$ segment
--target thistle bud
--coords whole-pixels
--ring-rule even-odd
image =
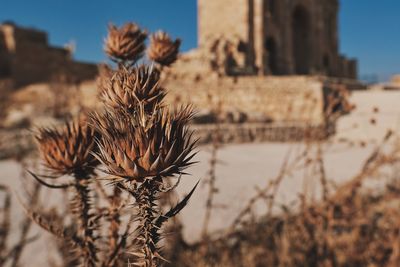
[[[95,131],[88,126],[86,119],[79,118],[81,119],[69,122],[68,122],[61,128],[40,128],[36,136],[35,137],[39,147],[40,153],[45,165],[54,175],[77,174],[81,175],[85,174],[87,175],[93,172],[93,168],[99,163],[91,153],[95,145]]]
[[[160,31],[151,36],[150,45],[148,52],[148,57],[152,60],[158,63],[163,66],[169,66],[176,61],[179,52],[179,48],[181,43],[180,38],[173,41],[167,33]]]
[[[110,24],[108,36],[105,41],[105,51],[110,58],[115,61],[120,62],[124,62],[128,61],[134,63],[142,57],[144,52],[146,48],[145,41],[147,37],[147,33],[139,28],[139,26],[133,23],[128,23],[119,28],[114,25]]]
[[[141,66],[137,68],[120,68],[111,78],[110,82],[107,83],[101,94],[101,97],[106,106],[116,109],[123,109],[129,111],[135,110],[138,105],[143,105],[148,110],[152,110],[156,104],[161,102],[165,96],[165,90],[159,85],[160,73],[157,69],[145,66]]]
[[[100,129],[102,138],[99,143],[99,159],[107,168],[109,174],[120,178],[124,178],[132,181],[143,182],[145,178],[160,177],[167,177],[179,174],[187,167],[192,164],[193,152],[196,143],[191,139],[191,132],[185,127],[192,115],[192,109],[186,108],[174,113],[162,111],[152,115],[143,126],[142,122],[132,123],[127,120],[121,118],[119,123],[126,122],[124,131],[123,126],[113,127],[114,123],[112,120],[113,116],[104,116],[95,124],[104,126]]]

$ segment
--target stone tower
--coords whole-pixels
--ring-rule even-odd
[[[322,75],[355,79],[357,75],[357,62],[346,58],[339,53],[338,42],[338,15],[339,5],[338,0],[198,0],[198,33],[199,47],[211,50],[218,44],[223,46],[223,50],[226,55],[225,67],[227,74],[240,75]]]

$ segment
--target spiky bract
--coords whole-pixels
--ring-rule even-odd
[[[97,96],[101,97],[102,94],[105,89],[105,88],[109,88],[111,83],[111,78],[113,77],[114,73],[114,71],[111,66],[110,66],[106,64],[100,64],[98,68],[99,72],[97,77],[96,79],[96,83],[98,90],[99,95]]]
[[[95,131],[89,127],[85,118],[81,117],[79,119],[65,123],[64,127],[56,128],[39,128],[36,136],[35,137],[39,147],[40,153],[45,165],[53,175],[77,174],[80,176],[92,173],[94,168],[99,163],[91,153],[95,145]]]
[[[158,63],[163,66],[169,66],[176,61],[179,52],[179,48],[181,43],[181,39],[172,40],[168,34],[162,31],[159,31],[151,36],[150,45],[148,52],[148,57],[152,60]]]
[[[145,42],[147,35],[146,31],[141,30],[137,24],[132,23],[128,23],[119,28],[114,25],[110,24],[109,27],[109,31],[107,39],[105,41],[105,51],[108,56],[113,60],[119,62],[129,62],[134,63],[142,57],[145,50],[146,49]]]
[[[102,83],[106,86],[102,90],[101,97],[106,106],[116,109],[123,109],[130,112],[134,111],[141,103],[144,106],[146,110],[152,110],[154,106],[162,101],[166,93],[163,87],[161,87],[159,83],[160,77],[160,72],[154,68],[142,65],[136,68],[130,68],[120,67],[111,77],[110,82],[106,83]]]
[[[151,116],[146,114],[128,117],[128,115],[119,114],[119,120],[116,124],[113,119],[115,115],[106,114],[102,116],[98,116],[95,123],[98,127],[102,137],[99,143],[99,159],[107,168],[107,172],[111,175],[132,181],[143,182],[146,178],[150,178],[158,176],[163,177],[173,176],[179,174],[187,167],[192,164],[191,160],[194,156],[193,152],[195,144],[191,137],[192,133],[187,129],[186,125],[193,114],[191,108],[184,108],[179,111],[173,112],[168,112],[163,109],[155,111]]]

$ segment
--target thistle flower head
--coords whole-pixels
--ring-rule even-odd
[[[99,159],[107,168],[107,172],[111,175],[121,178],[125,178],[131,181],[143,182],[146,178],[161,177],[167,177],[179,174],[187,167],[192,164],[193,152],[195,144],[191,137],[191,132],[185,127],[192,115],[192,108],[185,108],[173,113],[162,110],[153,114],[147,119],[136,117],[118,119],[118,125],[115,124],[113,119],[115,115],[103,116],[97,119],[96,125],[98,125],[102,137],[99,143]],[[123,116],[127,113],[122,113],[118,116]]]
[[[142,57],[144,52],[146,48],[145,41],[147,37],[147,33],[141,29],[137,24],[132,23],[128,23],[119,28],[114,25],[110,24],[108,36],[105,41],[105,51],[110,58],[115,61],[120,62],[124,62],[128,61],[134,63]]]
[[[163,66],[169,66],[176,61],[179,52],[179,48],[181,43],[180,39],[172,40],[168,34],[162,31],[159,31],[151,36],[150,45],[148,52],[148,57],[152,60],[158,63]]]
[[[101,97],[106,106],[116,109],[122,109],[128,111],[134,110],[140,104],[144,106],[146,110],[152,110],[154,106],[162,101],[166,94],[164,89],[159,85],[160,73],[157,69],[143,65],[136,68],[127,68],[123,67],[118,69],[112,76],[109,83],[103,83],[104,87],[102,90]]]
[[[95,144],[95,131],[89,127],[85,118],[80,118],[80,119],[66,123],[62,128],[42,128],[38,129],[38,133],[35,137],[37,142],[40,153],[46,167],[55,175],[63,175],[67,174],[82,175],[88,175],[93,172],[93,168],[99,163],[91,153]]]

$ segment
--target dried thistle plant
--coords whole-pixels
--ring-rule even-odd
[[[162,66],[169,66],[176,61],[179,51],[181,40],[177,38],[174,42],[168,34],[162,31],[159,31],[151,36],[150,41],[150,46],[148,50],[148,57]]]
[[[3,266],[7,260],[9,251],[8,252],[7,243],[10,234],[11,218],[11,195],[9,191],[8,187],[4,186],[5,185],[0,185],[0,192],[4,192],[4,198],[2,206],[0,210],[1,212],[0,233],[0,266]]]
[[[171,191],[174,187],[166,188],[164,179],[168,177],[179,176],[183,174],[183,170],[192,164],[193,152],[195,144],[191,137],[191,132],[185,127],[192,115],[191,108],[184,108],[175,112],[169,112],[157,104],[157,108],[150,113],[139,112],[132,114],[119,111],[109,111],[102,115],[94,117],[94,124],[101,135],[99,142],[99,150],[98,157],[105,167],[111,181],[130,193],[135,199],[135,206],[137,213],[138,226],[136,230],[135,247],[131,252],[134,257],[132,266],[158,266],[161,258],[157,244],[161,237],[160,228],[167,219],[177,214],[186,204],[193,191],[181,202],[164,215],[160,215],[160,208],[157,202],[160,193]],[[113,123],[117,117],[119,123]],[[144,101],[139,104],[143,107]]]
[[[111,82],[111,79],[114,74],[112,67],[107,64],[100,64],[98,69],[99,71],[99,73],[97,77],[96,78],[96,86],[98,89],[98,98],[101,98],[101,94],[103,93],[103,89],[109,87]]]
[[[157,200],[160,194],[173,190],[176,186],[168,187],[164,180],[173,177],[179,177],[184,174],[184,169],[193,164],[194,150],[196,142],[192,138],[192,133],[186,127],[193,114],[191,107],[184,107],[177,111],[170,112],[162,102],[166,92],[159,84],[160,71],[145,66],[129,67],[129,63],[126,58],[121,56],[117,59],[121,62],[107,87],[103,88],[102,99],[106,108],[104,114],[93,114],[93,124],[100,135],[98,143],[99,151],[97,155],[98,159],[105,166],[108,179],[134,197],[137,223],[133,250],[128,252],[133,256],[131,266],[159,266],[163,260],[158,243],[161,238],[161,228],[163,223],[178,213],[186,204],[196,187],[180,202],[167,213],[162,214]],[[114,57],[123,54],[123,50],[115,52]],[[168,57],[174,57],[170,51]],[[141,57],[139,52],[135,58]]]
[[[88,176],[93,172],[94,168],[98,163],[96,159],[91,153],[95,144],[95,132],[88,125],[86,119],[82,117],[77,120],[71,122],[67,122],[61,129],[53,128],[39,128],[36,138],[40,153],[45,165],[52,174],[56,176],[67,175],[71,174],[78,178]]]
[[[119,28],[114,25],[110,24],[108,37],[105,41],[105,51],[108,56],[114,61],[121,63],[122,62],[132,64],[141,58],[146,48],[145,41],[147,37],[147,33],[141,29],[137,24],[132,23],[128,23]]]
[[[85,117],[81,117],[75,121],[67,122],[61,129],[53,128],[43,128],[39,129],[36,138],[42,159],[49,172],[54,178],[65,175],[72,175],[75,179],[71,183],[59,185],[51,185],[44,181],[36,175],[31,173],[41,184],[51,188],[74,188],[74,195],[70,203],[72,212],[78,224],[77,230],[70,239],[76,243],[77,253],[82,258],[82,266],[97,266],[98,259],[94,233],[97,227],[94,218],[89,185],[91,183],[94,173],[94,168],[98,163],[97,159],[92,155],[95,143],[95,133],[93,129],[89,127]],[[37,213],[34,219],[41,221]]]
[[[143,65],[133,66],[144,54],[147,34],[135,24],[129,23],[120,28],[110,25],[108,37],[105,42],[105,51],[112,60],[118,63],[116,71],[110,67],[103,68],[98,81],[101,99],[104,105],[104,112],[92,112],[89,120],[83,116],[60,127],[37,129],[36,139],[41,157],[48,172],[48,176],[31,174],[40,184],[53,189],[71,189],[72,197],[65,219],[57,212],[39,213],[26,207],[28,215],[40,226],[63,241],[57,245],[65,259],[64,266],[71,264],[89,267],[99,266],[108,267],[123,266],[128,263],[133,266],[160,266],[163,261],[159,245],[162,235],[162,226],[168,219],[173,217],[186,206],[197,185],[192,190],[186,197],[163,213],[159,199],[161,195],[172,191],[177,185],[186,168],[193,164],[194,151],[196,143],[188,126],[193,114],[193,109],[189,106],[171,110],[162,103],[167,91],[160,85],[161,68]],[[158,35],[159,44],[163,40],[165,46],[175,46],[164,50],[158,57],[159,61],[171,63],[175,60],[180,41],[168,44],[167,35]],[[47,182],[47,179],[56,179],[67,175],[71,181],[57,184]],[[107,176],[101,179],[94,170],[101,163]],[[130,220],[125,223],[127,204],[134,199],[133,210],[129,210]],[[169,182],[170,178],[177,178],[176,184],[171,186]],[[111,190],[105,187],[104,180],[108,183]],[[131,228],[135,228],[133,236]]]
[[[136,68],[130,67],[122,67],[111,75],[108,82],[103,82],[104,87],[102,88],[101,97],[105,105],[112,109],[123,109],[129,112],[133,112],[134,109],[138,107],[139,103],[142,103],[146,110],[152,110],[156,104],[161,102],[165,96],[166,91],[159,85],[160,73],[157,69],[142,65]]]
[[[121,120],[124,124],[122,129],[115,130],[110,116],[102,118],[101,126],[98,130],[102,133],[102,137],[99,142],[99,160],[106,166],[108,174],[116,177],[120,177],[129,181],[143,182],[148,177],[166,177],[180,174],[185,168],[189,166],[194,155],[192,152],[195,144],[191,139],[191,132],[185,127],[190,118],[192,113],[190,108],[186,108],[171,114],[163,109],[159,110],[148,118],[144,118],[137,115],[127,120]]]

